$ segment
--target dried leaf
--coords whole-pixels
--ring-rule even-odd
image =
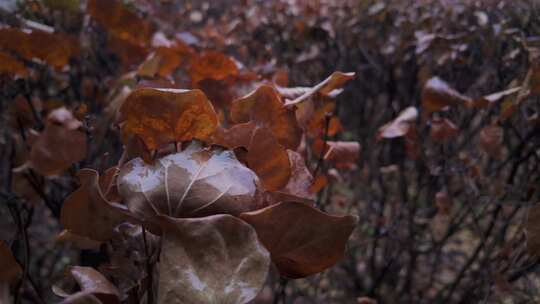
[[[65,228],[58,236],[56,236],[55,240],[60,243],[69,243],[73,244],[76,248],[85,250],[92,249],[99,249],[101,242],[96,241],[86,237],[75,234]]]
[[[345,73],[337,71],[333,73],[327,78],[323,81],[312,88],[311,89],[295,99],[290,101],[287,101],[285,105],[288,106],[298,104],[307,99],[316,93],[319,93],[325,96],[327,96],[333,91],[341,88],[344,84],[350,80],[354,79],[355,73],[353,72]]]
[[[248,148],[247,161],[248,165],[260,178],[265,189],[272,191],[282,189],[287,183],[291,175],[291,167],[287,151],[284,147],[280,145],[270,130],[266,128],[260,127],[255,129]]]
[[[123,123],[122,130],[126,143],[130,133],[134,134],[143,140],[147,148],[151,150],[157,149],[168,143],[186,141],[196,138],[203,140],[208,139],[217,127],[218,119],[213,107],[204,94],[199,90],[158,89],[154,88],[140,88],[132,92],[127,98],[120,109]]]
[[[502,147],[504,132],[502,128],[496,125],[491,125],[486,127],[481,130],[479,136],[479,140],[480,148],[487,154],[493,158],[500,159],[502,155]]]
[[[285,108],[277,91],[272,86],[262,85],[254,91],[246,96],[233,102],[231,108],[231,120],[236,123],[246,123],[253,120],[257,125],[268,127],[272,132],[281,145],[288,149],[296,150],[300,142],[301,136],[301,130],[298,125],[296,119],[295,114],[292,110]]]
[[[378,139],[385,138],[393,138],[405,136],[408,132],[410,128],[411,124],[415,122],[418,116],[418,110],[414,107],[408,107],[399,114],[395,119],[379,128],[378,135]]]
[[[17,262],[14,257],[6,243],[0,240],[0,283],[7,283],[12,284],[16,282],[22,273],[22,269]]]
[[[87,13],[91,16],[101,25],[108,30],[111,35],[137,45],[145,45],[149,43],[152,33],[152,29],[149,23],[144,20],[131,11],[124,5],[122,1],[116,0],[89,0],[87,6]]]
[[[86,135],[77,129],[83,124],[75,119],[71,113],[64,108],[60,108],[51,112],[48,117],[45,129],[36,139],[32,144],[29,160],[29,166],[33,168],[39,173],[46,176],[56,175],[61,173],[75,163],[83,159],[86,155],[87,146]]]
[[[6,52],[0,51],[0,74],[5,74],[16,77],[20,77],[24,78],[29,74],[24,63]]]
[[[230,215],[216,215],[195,219],[175,219],[166,217],[162,218],[163,233],[160,261],[160,273],[158,297],[158,304],[193,303],[247,303],[255,297],[264,284],[270,264],[270,259],[267,250],[259,243],[255,230],[244,222]]]
[[[310,192],[313,193],[317,193],[321,191],[328,183],[328,177],[325,175],[324,175],[320,174],[322,175],[317,175],[314,179],[309,189]]]
[[[222,80],[229,78],[235,78],[238,74],[238,69],[234,60],[230,57],[222,53],[215,51],[207,51],[200,56],[194,59],[192,63],[191,62],[190,74],[193,84],[196,84],[200,81],[205,79]]]
[[[78,42],[75,38],[62,34],[57,34],[39,30],[22,30],[8,27],[0,28],[0,48],[4,50],[12,52],[28,60],[32,60],[36,58],[49,64],[58,69],[63,67],[68,64],[70,58],[78,57],[80,51]]]
[[[291,171],[291,175],[287,184],[281,189],[272,193],[273,198],[278,202],[285,201],[299,201],[309,203],[315,199],[315,195],[310,190],[314,178],[306,166],[304,158],[298,153],[291,150],[287,150],[290,162]]]
[[[470,105],[472,101],[470,98],[461,94],[452,88],[444,81],[437,77],[431,77],[426,83],[423,89],[422,94],[422,108],[427,114],[441,110],[448,106],[463,105]]]
[[[255,229],[260,240],[269,251],[273,261],[279,269],[281,275],[292,278],[302,278],[322,271],[332,266],[343,257],[346,243],[358,220],[357,216],[333,216],[322,212],[306,204],[297,202],[284,202],[259,210],[241,214],[240,218],[252,225]]]
[[[354,141],[327,141],[328,150],[324,156],[324,159],[335,163],[337,167],[341,168],[345,168],[350,167],[355,165],[359,157],[360,149],[361,148],[359,143]]]
[[[513,94],[515,94],[521,90],[521,87],[518,86],[513,88],[494,93],[481,97],[473,101],[473,106],[482,108],[490,105],[504,98]]]
[[[112,237],[114,227],[125,221],[134,221],[125,206],[115,203],[109,202],[105,197],[108,188],[112,187],[112,182],[108,183],[108,186],[100,185],[104,183],[111,171],[105,174],[105,178],[100,178],[97,171],[90,169],[82,169],[77,173],[82,186],[66,198],[62,208],[60,221],[65,228],[78,235],[86,237],[98,241],[106,241]]]
[[[256,126],[254,122],[250,122],[233,125],[230,129],[225,129],[219,128],[212,136],[211,143],[219,145],[232,149],[240,147],[248,148]]]
[[[430,138],[435,141],[444,142],[456,137],[459,131],[458,127],[451,121],[445,118],[436,117],[431,120]]]
[[[84,303],[96,303],[93,299],[94,297],[98,299],[97,303],[120,303],[119,299],[120,295],[119,290],[100,273],[96,270],[90,267],[75,266],[67,268],[66,275],[74,279],[82,290],[71,295],[70,295],[61,302],[65,304]]]
[[[147,220],[155,220],[157,215],[166,215],[174,217],[197,217],[223,213],[236,215],[242,212],[258,209],[264,205],[259,198],[259,181],[255,173],[243,165],[237,160],[232,151],[219,149],[204,149],[199,142],[192,142],[184,151],[166,156],[156,160],[153,164],[146,163],[140,158],[134,159],[125,164],[121,169],[118,178],[118,186],[119,192],[124,198],[130,210],[140,217]]]

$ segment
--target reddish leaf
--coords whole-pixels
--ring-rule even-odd
[[[313,193],[317,193],[321,191],[328,183],[328,177],[325,175],[317,175],[313,181],[309,189],[310,192]]]
[[[101,242],[93,240],[87,237],[81,236],[73,233],[66,229],[64,229],[60,234],[56,236],[55,240],[60,243],[68,243],[73,244],[76,248],[85,250],[90,249],[96,250],[100,248]]]
[[[262,85],[253,92],[242,98],[234,101],[231,108],[231,120],[236,123],[246,123],[252,120],[258,125],[266,127],[270,129],[280,144],[289,149],[296,150],[300,142],[301,136],[301,130],[298,126],[295,115],[293,111],[284,107],[279,95],[274,88],[266,85]]]
[[[205,140],[217,129],[218,119],[213,107],[204,94],[199,90],[158,89],[152,88],[140,88],[131,93],[120,109],[123,123],[122,128],[125,142],[129,138],[129,134],[134,134],[142,139],[149,150],[157,149],[168,143],[175,142],[187,141],[195,138]]]
[[[389,139],[390,138],[402,137],[406,135],[409,131],[410,127],[416,120],[418,116],[418,110],[414,107],[408,107],[399,114],[395,119],[379,128],[378,135],[378,139],[385,138]]]
[[[35,58],[39,59],[56,68],[61,68],[68,64],[70,58],[79,56],[79,45],[77,40],[72,37],[62,34],[55,34],[44,31],[36,30],[22,30],[6,27],[0,29],[0,48],[14,53],[30,61]]]
[[[166,215],[174,217],[197,217],[224,213],[236,215],[242,212],[254,210],[262,207],[263,203],[259,199],[259,181],[255,173],[250,170],[239,162],[232,151],[219,149],[204,149],[199,142],[192,142],[184,151],[168,155],[156,160],[153,164],[146,163],[139,158],[131,160],[121,168],[118,179],[118,188],[132,212],[144,219],[154,221],[157,215]]]
[[[86,135],[77,129],[82,125],[80,121],[76,120],[71,113],[64,108],[60,108],[51,112],[48,117],[45,129],[36,139],[32,144],[29,160],[29,166],[33,168],[41,174],[47,176],[56,175],[61,173],[75,163],[83,159],[86,155],[87,146]]]
[[[23,62],[14,57],[7,53],[0,51],[0,74],[6,74],[11,76],[20,77],[25,77],[29,74]]]
[[[287,183],[291,175],[291,167],[287,151],[284,147],[280,145],[272,133],[266,128],[260,127],[254,130],[248,150],[247,159],[248,165],[261,179],[265,189],[272,191],[282,189]]]
[[[235,78],[238,74],[238,69],[234,60],[225,54],[215,51],[207,51],[200,56],[194,59],[195,60],[191,63],[190,74],[191,78],[194,85],[200,81],[205,79],[224,80],[228,78]]]
[[[215,215],[196,219],[175,219],[167,217],[162,218],[162,228],[164,232],[162,239],[162,246],[160,260],[160,272],[158,298],[158,304],[193,303],[247,303],[255,297],[265,282],[270,262],[269,253],[259,242],[255,230],[243,221],[229,215]]]
[[[357,216],[332,216],[322,212],[306,204],[297,202],[284,202],[255,211],[241,214],[240,217],[254,227],[260,240],[269,251],[273,261],[279,269],[281,275],[292,278],[302,278],[320,272],[332,266],[343,257],[346,243],[358,220]]]
[[[291,175],[287,184],[281,189],[272,193],[275,200],[279,202],[284,201],[292,201],[290,200],[305,202],[312,202],[315,198],[314,194],[310,190],[314,178],[306,166],[304,158],[298,153],[291,150],[287,150],[290,162],[291,171]]]
[[[349,141],[326,141],[328,149],[324,157],[325,160],[331,161],[335,163],[337,167],[341,168],[345,168],[354,167],[359,157],[360,149],[361,148],[359,142]]]
[[[228,129],[224,129],[220,128],[213,134],[211,141],[214,144],[220,145],[226,147],[230,149],[234,149],[240,147],[248,148],[256,126],[252,121],[247,123],[237,124]]]
[[[0,284],[5,283],[12,284],[16,282],[22,273],[22,269],[21,268],[15,259],[6,243],[0,240]]]
[[[436,117],[431,120],[430,138],[436,141],[444,142],[456,137],[459,131],[458,127],[448,119],[444,118]]]
[[[97,22],[108,30],[110,34],[133,44],[140,45],[147,45],[150,41],[152,30],[150,24],[142,19],[134,13],[129,10],[120,0],[89,0],[87,6],[87,11]]]
[[[350,80],[354,79],[356,73],[352,72],[348,73],[344,73],[337,71],[339,72],[335,72],[323,81],[312,88],[311,89],[295,99],[291,101],[287,101],[285,105],[289,106],[294,105],[306,100],[314,94],[319,93],[325,96],[329,95],[333,91],[341,88],[344,84]]]
[[[99,241],[106,241],[112,237],[114,227],[127,220],[134,221],[125,206],[109,202],[106,198],[107,191],[112,185],[112,180],[107,183],[108,175],[116,173],[116,168],[113,168],[105,174],[105,178],[100,178],[97,171],[90,169],[81,169],[78,174],[82,186],[65,199],[61,212],[61,223],[65,228],[78,235]]]
[[[452,88],[444,81],[437,77],[431,77],[426,83],[423,89],[422,94],[422,108],[427,114],[441,110],[448,106],[463,105],[470,105],[472,101],[470,98],[461,94]]]
[[[486,127],[481,130],[479,136],[479,140],[480,148],[487,154],[493,158],[500,159],[502,155],[502,146],[504,133],[502,128],[495,125],[491,125]]]

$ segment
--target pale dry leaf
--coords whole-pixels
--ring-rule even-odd
[[[207,217],[192,219],[176,219],[168,217],[162,217],[161,222],[163,233],[160,261],[160,272],[158,296],[158,304],[206,303],[242,304],[254,299],[265,282],[270,262],[269,253],[259,242],[255,231],[252,227],[238,218],[228,215],[214,215]]]
[[[255,173],[239,162],[232,151],[217,148],[213,149],[204,148],[200,142],[193,141],[183,152],[168,155],[158,159],[152,164],[145,163],[141,158],[132,159],[121,168],[118,178],[118,189],[120,194],[125,200],[130,210],[141,218],[151,220],[157,215],[166,215],[174,217],[197,217],[220,213],[224,213],[236,215],[242,212],[258,209],[262,207],[263,203],[259,198],[259,180]]]

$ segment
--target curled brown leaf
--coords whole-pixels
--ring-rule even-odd
[[[358,220],[357,216],[333,216],[322,212],[306,204],[297,202],[284,202],[259,210],[241,214],[240,218],[252,225],[255,229],[260,240],[269,251],[273,261],[279,269],[281,275],[291,278],[302,278],[322,271],[338,262],[343,257],[346,243]]]

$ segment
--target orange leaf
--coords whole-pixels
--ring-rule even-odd
[[[292,201],[290,200],[305,202],[312,202],[315,198],[314,194],[310,190],[314,178],[306,166],[304,158],[297,152],[291,150],[287,150],[290,162],[291,170],[291,175],[287,184],[281,189],[272,193],[272,197],[279,202],[284,201]]]
[[[147,45],[150,41],[152,30],[150,24],[132,12],[124,5],[122,1],[116,0],[89,0],[87,6],[87,13],[91,16],[101,25],[109,31],[109,33],[121,39],[137,45]]]
[[[297,202],[284,202],[259,210],[241,214],[240,218],[252,225],[257,232],[258,238],[268,250],[281,275],[291,278],[300,278],[318,273],[332,266],[343,257],[346,243],[358,221],[357,216],[333,216],[322,212],[306,204]]]
[[[21,30],[7,27],[5,28],[0,28],[0,48],[14,53],[28,60],[37,58],[58,69],[63,67],[68,63],[70,58],[79,56],[79,44],[77,40],[72,37],[62,34],[56,34],[38,30]]]
[[[219,145],[232,149],[240,147],[248,148],[256,126],[253,122],[249,121],[251,122],[233,125],[231,128],[227,129],[218,128],[212,136],[211,143]]]
[[[287,183],[291,175],[291,168],[288,154],[286,149],[278,143],[272,133],[266,128],[259,127],[255,130],[248,148],[247,161],[250,168],[260,177],[265,188],[271,191],[283,188]]]
[[[25,77],[29,74],[23,62],[14,57],[7,53],[0,51],[0,74],[7,74],[11,76],[20,77]]]
[[[300,142],[302,132],[297,123],[295,115],[293,111],[284,107],[283,103],[278,93],[273,87],[266,85],[262,85],[254,91],[246,96],[234,101],[231,107],[231,120],[236,123],[245,123],[253,120],[257,125],[266,127],[270,129],[280,144],[289,149],[296,150]]]
[[[437,77],[431,77],[426,83],[423,89],[422,94],[422,108],[427,114],[441,110],[448,106],[463,105],[470,105],[472,101],[470,98],[461,94],[452,88],[444,81]]]
[[[328,177],[325,175],[317,175],[313,181],[313,182],[308,190],[312,193],[317,193],[321,191],[328,183]]]
[[[217,127],[218,119],[213,107],[204,94],[199,90],[158,89],[154,88],[140,88],[131,93],[123,104],[120,110],[123,122],[122,131],[126,142],[130,134],[134,134],[143,140],[147,148],[151,150],[157,149],[168,143],[186,141],[196,138],[196,139],[207,140]]]
[[[234,60],[230,57],[222,53],[215,51],[207,51],[198,57],[191,63],[190,74],[193,84],[196,85],[200,81],[204,79],[224,80],[228,78],[235,78],[238,74],[238,69]]]
[[[326,79],[295,99],[291,101],[287,101],[285,105],[289,106],[294,105],[300,103],[315,94],[319,93],[325,96],[329,95],[333,91],[340,88],[347,82],[355,78],[355,72],[344,73],[338,71],[333,73]]]

